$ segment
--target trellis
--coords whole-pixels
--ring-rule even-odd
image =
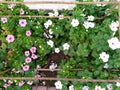
[[[119,20],[119,28],[118,32],[119,36],[119,41],[120,39],[120,2],[76,2],[78,1],[74,2],[63,2],[53,1],[49,1],[33,2],[19,2],[13,1],[15,2],[7,1],[0,1],[0,4],[76,4],[83,5],[98,4],[116,4],[118,7],[118,12],[119,18],[118,16]],[[0,80],[6,79],[7,81],[7,79],[12,80],[59,80],[68,81],[72,81],[87,82],[93,82],[91,83],[98,82],[120,82],[120,78],[117,76],[113,76],[117,79],[115,80],[107,80],[103,79],[105,80],[99,79],[101,80],[96,79],[98,80],[94,79],[84,79],[68,78],[60,78],[44,77],[37,78],[33,77],[0,77]],[[70,19],[70,16],[51,16],[53,17],[49,16],[33,16],[27,15],[23,15],[21,16],[17,16],[17,17],[32,18],[63,18]],[[14,17],[11,13],[6,11],[1,7],[0,6],[0,10],[4,11],[7,15],[4,17]],[[36,69],[34,70],[41,71],[51,71],[50,69]],[[70,69],[73,71],[77,71],[82,70],[84,69]],[[8,70],[1,72],[0,73],[1,74],[2,74],[9,71],[10,70],[12,69],[8,69]],[[53,71],[59,71],[62,69],[55,69]],[[112,70],[115,71],[120,71],[118,70]],[[113,7],[112,9],[114,9]],[[0,17],[2,17],[1,15]]]

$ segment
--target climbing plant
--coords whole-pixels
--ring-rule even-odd
[[[1,8],[0,15],[1,18],[0,23],[0,62],[1,60],[0,67],[0,76],[5,77],[33,77],[37,78],[41,77],[38,71],[34,69],[45,67],[48,61],[47,55],[53,53],[59,54],[60,52],[64,52],[65,58],[61,61],[60,65],[53,63],[48,67],[53,70],[57,67],[61,69],[57,74],[57,77],[66,78],[90,79],[108,79],[106,80],[116,79],[116,77],[119,77],[120,60],[119,56],[120,50],[119,51],[120,46],[120,42],[118,38],[118,29],[119,25],[118,18],[118,9],[117,5],[113,4],[99,4],[81,5],[77,5],[73,10],[69,10],[63,9],[62,11],[54,10],[50,11],[38,10],[31,10],[23,4],[0,4],[0,10]],[[119,90],[120,86],[120,82],[114,83],[90,83],[86,82],[86,83],[74,81],[73,82],[65,81],[56,81],[55,83],[56,89],[65,90],[107,90]],[[6,79],[0,81],[0,86],[5,88],[7,90],[12,90],[13,88],[17,90],[21,89],[25,90],[32,89],[31,85],[37,81],[25,80],[4,80]],[[44,15],[51,16],[48,18],[38,18],[36,17],[32,18],[33,15],[40,16],[46,16]],[[71,69],[77,69],[81,69],[77,71],[71,71]],[[29,17],[21,17],[25,15],[29,15]],[[51,18],[51,17],[59,16],[59,18]],[[70,16],[70,18],[64,18],[64,16]]]

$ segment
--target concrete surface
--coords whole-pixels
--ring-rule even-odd
[[[27,4],[25,5],[29,7],[29,9],[41,9],[54,10],[52,9],[62,10],[64,8],[70,10],[72,10],[75,6],[75,4]],[[73,2],[77,0],[24,0],[24,2],[30,2],[43,1],[60,1],[69,2]]]

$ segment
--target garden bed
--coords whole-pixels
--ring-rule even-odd
[[[49,87],[54,87],[59,90],[90,90],[94,89],[97,90],[103,90],[107,89],[110,90],[114,89],[115,90],[119,90],[120,84],[118,81],[113,81],[106,82],[106,80],[118,80],[119,76],[120,60],[119,56],[120,50],[120,42],[118,38],[119,34],[118,33],[119,26],[118,13],[118,8],[116,3],[112,4],[100,4],[78,5],[72,10],[63,9],[62,11],[56,10],[51,11],[37,10],[31,10],[23,4],[7,4],[3,3],[5,4],[0,4],[0,13],[1,17],[0,26],[0,73],[1,77],[29,77],[30,80],[23,78],[16,80],[6,79],[0,80],[0,87],[9,90],[15,89],[16,90],[32,90],[32,86],[38,87],[39,86],[43,86],[44,88]],[[49,77],[54,77],[50,80],[42,80]],[[58,79],[63,78],[60,80]]]

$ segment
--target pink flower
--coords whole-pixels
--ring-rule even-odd
[[[36,59],[39,57],[35,54],[32,54],[31,58]]]
[[[6,39],[8,42],[9,43],[14,41],[14,36],[12,35],[7,35]]]
[[[9,4],[8,7],[10,9],[14,8],[16,5],[17,4]]]
[[[10,80],[8,82],[8,84],[12,85],[10,84],[14,83]]]
[[[4,84],[3,87],[6,88],[8,87],[8,84]]]
[[[25,27],[27,23],[25,19],[21,19],[20,21],[19,19],[19,23],[21,27]]]
[[[27,57],[25,60],[26,63],[29,63],[33,60],[31,58]]]
[[[40,78],[40,75],[36,74],[38,75],[35,75],[36,80],[37,79]]]
[[[23,65],[23,70],[26,71],[30,70],[29,69],[29,65],[25,65],[24,67]]]
[[[7,84],[8,88],[11,84],[9,83]]]
[[[46,38],[50,38],[48,36],[44,31],[43,36]]]
[[[22,82],[19,82],[19,86],[23,86],[25,82],[24,81],[20,81]]]
[[[31,31],[26,31],[26,36],[31,36]]]
[[[21,7],[20,11],[20,15],[23,15],[24,13],[24,11]]]
[[[30,52],[29,51],[25,51],[25,56],[29,56],[30,54]]]
[[[30,50],[33,54],[34,53],[36,52],[36,47],[31,47]]]
[[[5,23],[7,22],[7,18],[6,17],[2,17],[1,20],[4,24]]]
[[[33,83],[33,81],[28,81],[27,83],[28,85],[32,85]]]

